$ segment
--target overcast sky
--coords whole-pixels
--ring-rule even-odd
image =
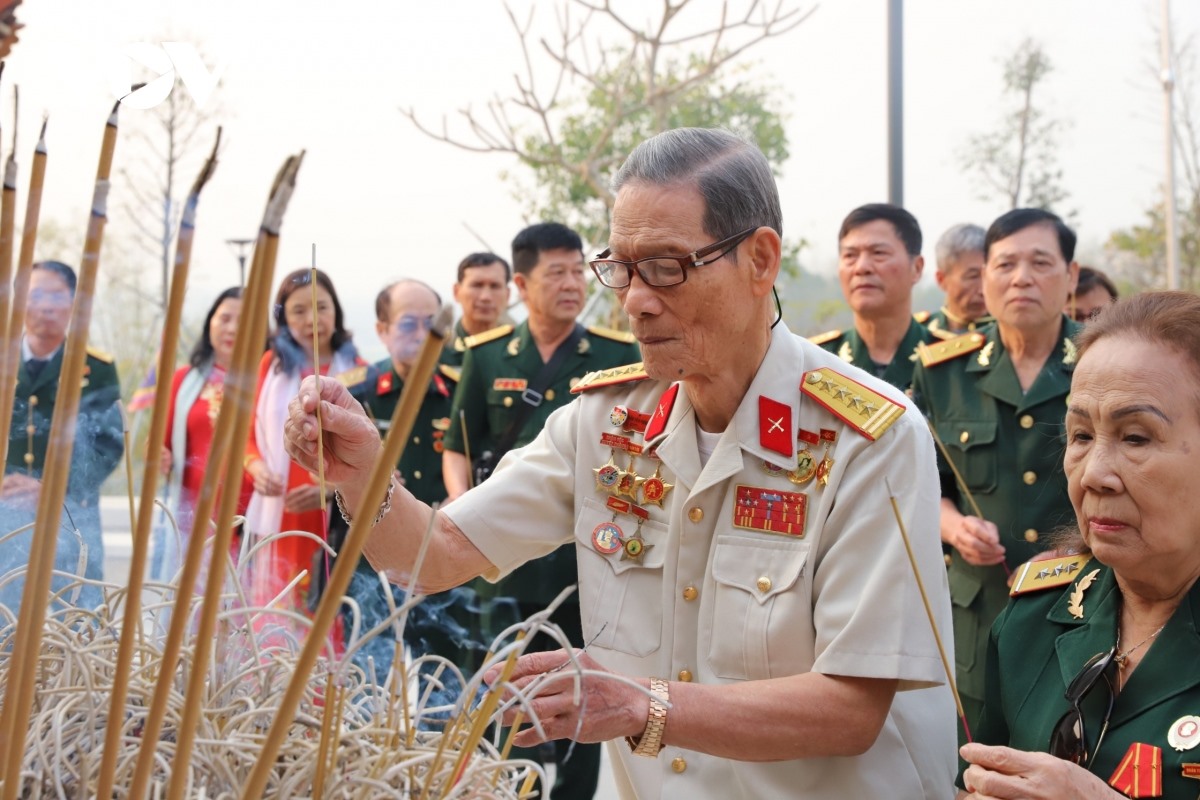
[[[227,139],[216,175],[202,196],[188,308],[199,314],[220,289],[237,281],[237,262],[225,239],[254,235],[272,176],[288,153],[309,151],[283,229],[279,273],[308,263],[310,243],[317,242],[319,265],[332,273],[362,344],[368,344],[374,293],[389,278],[417,276],[448,292],[457,260],[481,246],[463,226],[467,224],[501,254],[523,223],[520,206],[498,173],[516,166],[507,157],[470,154],[424,138],[397,110],[410,105],[431,122],[508,89],[522,61],[499,0],[334,3],[305,0],[39,0],[23,5],[18,15],[27,25],[0,84],[4,150],[9,148],[12,84],[21,84],[20,183],[23,204],[31,151],[42,112],[50,113],[50,162],[42,217],[83,233],[103,121],[114,99],[111,87],[126,45],[170,40],[197,45],[223,80],[216,94]],[[986,224],[1005,208],[978,200],[976,187],[965,180],[956,157],[968,136],[996,121],[1002,59],[1027,35],[1041,39],[1056,68],[1043,90],[1053,113],[1070,124],[1061,135],[1061,164],[1086,255],[1095,254],[1111,230],[1140,221],[1144,209],[1155,202],[1163,173],[1161,95],[1150,65],[1156,62],[1159,0],[908,0],[905,12],[905,204],[921,220],[931,258],[933,241],[948,226],[961,220]],[[811,270],[832,271],[837,223],[853,206],[886,199],[886,0],[825,0],[800,28],[751,52],[756,72],[780,88],[792,155],[781,171],[786,234],[811,242],[802,260]],[[1200,2],[1174,0],[1174,35],[1181,40],[1200,31]],[[695,0],[694,25],[719,12],[718,0]],[[553,5],[537,2],[540,24],[553,24]],[[115,155],[119,166],[135,144],[123,137]],[[126,222],[113,215],[110,233],[128,236]],[[659,5],[628,0],[617,7],[652,9]],[[122,119],[128,126],[141,111],[126,108]],[[522,18],[531,0],[513,0]]]

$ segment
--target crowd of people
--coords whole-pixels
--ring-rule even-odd
[[[350,591],[368,626],[387,614],[386,592],[413,588],[429,596],[404,633],[410,652],[439,654],[473,670],[499,630],[542,609],[572,583],[578,591],[551,616],[563,634],[531,642],[512,680],[544,685],[529,709],[542,723],[515,736],[523,755],[556,764],[553,798],[592,798],[606,742],[622,797],[1177,797],[1200,776],[1200,672],[1200,602],[1194,455],[1200,451],[1200,298],[1184,293],[1145,293],[1121,300],[1111,279],[1075,261],[1075,232],[1049,209],[1013,209],[986,226],[957,224],[936,242],[936,279],[946,303],[933,313],[913,309],[912,293],[924,270],[922,229],[912,213],[891,204],[867,204],[848,213],[838,234],[840,284],[854,324],[806,339],[789,331],[774,293],[781,261],[782,212],[769,164],[757,147],[726,131],[678,129],[639,143],[617,173],[608,247],[589,262],[577,233],[554,221],[528,226],[513,239],[511,258],[475,252],[459,263],[453,295],[462,313],[440,356]],[[245,456],[244,538],[304,530],[310,537],[278,537],[248,565],[257,600],[305,613],[332,561],[318,541],[338,547],[442,298],[411,277],[386,283],[376,301],[376,332],[389,355],[374,365],[358,357],[330,277],[317,273],[315,321],[308,269],[282,279]],[[198,487],[236,331],[241,293],[230,288],[213,301],[191,359],[172,381],[172,416],[161,458],[186,536],[200,527],[187,514]],[[73,276],[67,266],[45,261],[35,269],[6,479],[0,492],[8,529],[37,490],[41,456],[34,433],[54,402],[35,362],[60,354]],[[73,502],[83,510],[122,452],[103,418],[117,403],[111,360],[95,353],[82,464]],[[580,325],[589,269],[628,315],[630,333]],[[80,529],[60,542],[60,559],[90,560],[99,537]],[[177,568],[181,542],[159,539],[153,569],[165,578]],[[320,424],[325,478],[336,491],[323,508],[315,478]],[[428,527],[434,529],[417,587],[405,585]],[[578,687],[561,648],[569,643],[589,672]],[[518,325],[504,319],[512,284],[527,314]],[[383,638],[374,663],[388,663],[393,642]],[[58,308],[60,329],[45,331]]]

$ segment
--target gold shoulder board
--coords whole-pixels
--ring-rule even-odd
[[[461,376],[461,369],[459,368],[444,364],[440,364],[438,367],[438,371],[446,378],[456,383],[460,382]]]
[[[465,346],[469,349],[495,340],[509,335],[514,330],[514,326],[509,324],[496,327],[475,335],[469,336],[464,339]]]
[[[819,346],[839,338],[843,335],[843,330],[832,330],[811,336],[807,337],[810,342]]]
[[[918,345],[917,351],[923,366],[928,367],[942,363],[979,349],[985,344],[986,337],[983,333],[971,332],[966,334],[929,345],[922,343]]]
[[[805,373],[800,390],[871,441],[877,440],[906,410],[904,406],[829,368],[822,368]]]
[[[589,326],[586,329],[589,334],[619,342],[629,344],[633,343],[637,340],[632,333],[598,326]]]
[[[1071,556],[1034,559],[1023,564],[1015,570],[1010,595],[1014,597],[1053,588],[1066,586],[1078,578],[1081,570],[1091,559],[1091,555],[1069,555]]]
[[[929,311],[920,311],[913,314],[913,318],[918,324],[925,325],[930,319],[932,315]]]
[[[341,373],[336,376],[337,380],[345,387],[353,387],[367,379],[368,367],[364,365],[351,368]]]
[[[591,372],[584,375],[574,387],[570,390],[573,395],[592,389],[619,384],[643,380],[649,377],[645,371],[643,361],[628,365]]]
[[[89,345],[86,349],[86,354],[91,357],[97,360],[107,364],[113,363],[114,359],[113,355]]]

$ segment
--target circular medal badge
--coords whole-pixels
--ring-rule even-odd
[[[625,556],[633,560],[640,560],[645,551],[644,542],[641,538],[631,538],[624,542],[624,548]]]
[[[598,469],[596,473],[596,481],[603,488],[611,491],[615,489],[621,477],[621,470],[614,465],[608,464]]]
[[[620,427],[625,423],[628,418],[628,413],[627,409],[621,406],[614,407],[610,413],[610,422],[615,427]]]
[[[782,475],[787,471],[782,467],[765,460],[761,461],[761,467],[764,472],[770,475],[775,476]]]
[[[660,478],[650,477],[642,485],[642,496],[643,502],[660,505],[665,493],[663,482]]]
[[[788,478],[793,484],[802,485],[806,483],[816,475],[818,466],[811,452],[806,447],[798,453],[798,465],[796,469],[788,471]]]
[[[1183,751],[1193,749],[1200,741],[1200,716],[1188,715],[1176,720],[1171,726],[1168,733],[1168,742],[1176,751]]]
[[[604,522],[595,527],[592,534],[593,547],[598,552],[606,555],[610,555],[621,550],[623,545],[621,528],[612,522]]]

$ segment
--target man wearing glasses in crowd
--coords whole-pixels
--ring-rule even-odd
[[[513,680],[541,685],[526,715],[537,714],[546,738],[608,743],[622,798],[950,797],[954,757],[954,705],[892,505],[905,522],[939,628],[948,631],[949,608],[936,527],[939,490],[933,444],[920,417],[901,392],[798,337],[779,324],[772,290],[780,268],[782,216],[771,168],[759,149],[727,131],[680,128],[639,144],[615,177],[610,245],[591,266],[621,302],[642,347],[645,368],[606,370],[583,379],[578,400],[552,415],[535,442],[505,458],[490,480],[439,511],[422,581],[437,590],[484,574],[493,580],[566,543],[576,552],[583,633],[590,646],[577,660],[592,672],[579,680],[563,652],[525,654],[517,663]],[[354,506],[379,444],[336,384],[309,380],[294,404],[287,437],[291,451],[302,464],[314,464],[317,393],[323,400],[327,473]],[[372,562],[397,577],[410,569],[431,512],[401,490],[366,544]],[[516,737],[521,746],[542,742],[542,733],[530,727]]]

